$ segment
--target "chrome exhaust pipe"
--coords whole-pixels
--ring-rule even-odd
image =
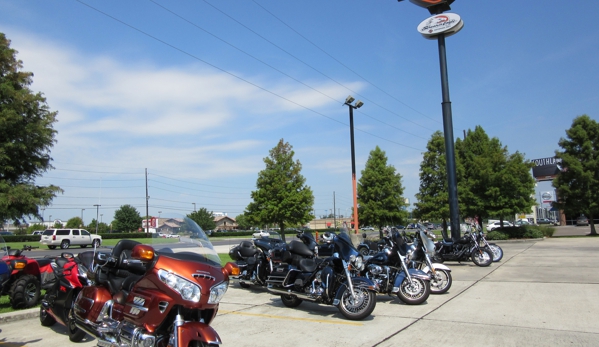
[[[306,294],[297,293],[290,290],[282,289],[277,288],[267,287],[267,290],[273,293],[278,294],[288,295],[295,296],[303,300],[312,301],[316,301],[318,298],[313,297]]]

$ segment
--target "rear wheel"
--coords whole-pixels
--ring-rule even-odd
[[[338,308],[344,317],[351,320],[360,320],[369,316],[375,308],[376,304],[376,295],[375,293],[364,288],[354,288],[353,293],[354,291],[355,299],[350,290],[349,287],[345,287],[344,291],[341,297],[341,301],[339,304]]]
[[[293,308],[298,306],[302,303],[302,299],[299,299],[298,297],[290,295],[281,295],[281,299],[284,305],[287,307]]]
[[[63,249],[68,249],[70,246],[70,242],[67,240],[63,240],[60,245],[60,248]]]
[[[92,246],[95,248],[101,247],[100,246],[101,243],[100,240],[97,240],[97,239],[93,241]]]
[[[442,294],[448,291],[452,284],[452,279],[451,272],[443,269],[435,269],[435,274],[432,274],[432,278],[430,284],[431,294]]]
[[[38,303],[40,296],[40,284],[38,279],[33,275],[23,275],[14,282],[10,290],[10,302],[12,307],[16,309],[29,308],[34,306]]]
[[[478,266],[482,267],[486,267],[490,265],[493,261],[493,254],[489,249],[485,248],[481,248],[480,250],[474,250],[471,257],[472,261]]]
[[[55,324],[57,322],[56,321],[41,305],[40,309],[40,313],[39,318],[40,316],[40,322],[42,326],[51,326]]]
[[[409,305],[416,305],[421,303],[427,300],[431,292],[430,285],[429,281],[414,277],[412,277],[411,281],[406,277],[401,284],[399,290],[397,294],[400,300]]]
[[[367,256],[369,255],[369,251],[368,248],[364,247],[360,247],[358,250],[363,256]]]

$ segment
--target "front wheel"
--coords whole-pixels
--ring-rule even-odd
[[[344,317],[351,320],[360,320],[369,316],[375,308],[376,304],[376,293],[367,289],[354,287],[353,291],[355,296],[355,299],[351,293],[349,287],[345,287],[341,297],[341,301],[338,308]]]
[[[410,282],[410,279],[406,277],[401,284],[399,290],[397,294],[400,300],[409,305],[415,305],[420,304],[427,300],[431,292],[430,281],[429,281],[414,277],[413,276]]]
[[[78,328],[75,324],[75,319],[74,314],[72,309],[68,313],[67,327],[69,338],[70,341],[75,342],[79,342],[85,337],[86,333],[86,332]]]
[[[291,295],[281,295],[281,299],[283,303],[286,307],[293,308],[298,306],[302,303],[302,299],[299,299],[298,297]]]
[[[51,326],[55,324],[56,322],[56,320],[42,307],[44,306],[40,306],[40,312],[39,316],[41,325],[44,326]]]
[[[489,244],[489,247],[493,255],[493,262],[499,262],[503,257],[503,252],[500,246],[493,244]]]
[[[434,274],[431,273],[432,277],[430,285],[431,294],[442,294],[448,291],[452,284],[452,279],[451,272],[443,269],[436,269]]]
[[[95,248],[99,248],[101,243],[99,239],[98,241],[97,239],[93,241],[92,246]]]
[[[486,267],[490,265],[493,261],[493,254],[489,249],[485,248],[482,248],[478,250],[475,249],[472,254],[471,258],[475,265],[482,267]]]

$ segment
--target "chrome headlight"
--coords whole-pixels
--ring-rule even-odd
[[[226,292],[228,288],[228,282],[224,282],[211,288],[210,293],[209,299],[208,300],[208,304],[218,304]]]
[[[359,271],[361,271],[364,269],[365,265],[363,259],[363,258],[360,254],[359,256],[351,255],[350,257],[350,261],[355,268]]]
[[[199,302],[201,297],[201,288],[194,283],[186,279],[162,269],[158,270],[158,275],[159,279],[169,287],[180,294],[183,299],[194,302]]]

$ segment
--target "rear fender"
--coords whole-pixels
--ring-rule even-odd
[[[436,263],[432,263],[432,267],[436,270],[443,270],[451,272],[451,269],[445,265],[444,264]],[[423,270],[423,272],[428,273],[430,269],[427,265]]]
[[[178,337],[177,346],[183,347],[187,347],[191,341],[200,341],[205,344],[210,345],[220,345],[222,342],[217,332],[210,326],[204,323],[196,322],[186,322],[177,328],[178,330],[177,335]]]

